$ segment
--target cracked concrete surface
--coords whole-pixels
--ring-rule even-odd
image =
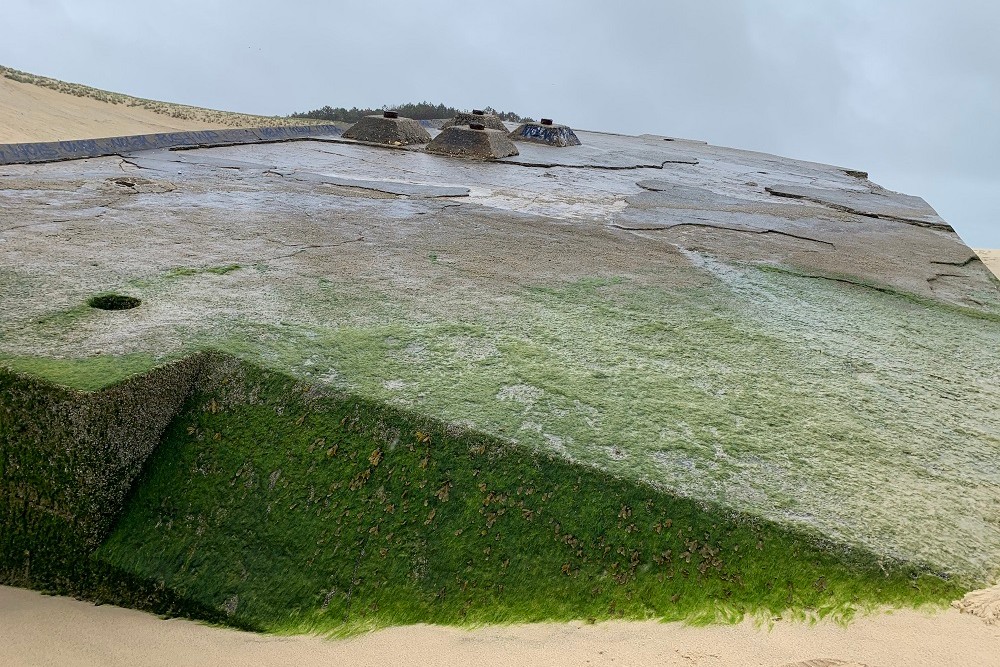
[[[848,213],[873,218],[880,218],[947,231],[954,231],[952,227],[946,223],[920,198],[889,192],[881,188],[873,187],[867,191],[839,190],[804,187],[775,186],[766,188],[767,192],[776,196],[807,201]]]
[[[525,144],[516,159],[484,162],[332,139],[144,153],[70,162],[0,167],[0,356],[7,364],[145,354],[150,364],[211,344],[316,382],[338,386],[521,441],[676,492],[821,532],[826,537],[975,577],[1000,570],[1000,450],[996,369],[1000,364],[1000,295],[996,280],[957,235],[918,199],[883,190],[852,170],[686,141],[579,132],[583,146],[558,148]],[[84,307],[89,295],[115,290],[143,298],[140,308],[109,314]]]

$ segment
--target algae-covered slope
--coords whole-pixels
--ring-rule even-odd
[[[919,568],[831,545],[820,537],[663,492],[512,443],[429,420],[355,396],[326,394],[313,386],[215,354],[205,360],[194,392],[163,438],[117,527],[92,560],[173,592],[197,609],[220,610],[232,624],[266,630],[342,632],[400,623],[480,623],[582,618],[652,617],[718,620],[756,613],[803,612],[844,615],[872,605],[944,601],[961,589]]]
[[[518,448],[507,474],[533,455],[549,472],[570,470],[627,494],[646,494],[668,514],[685,502],[709,522],[761,523],[790,541],[786,555],[808,547],[801,535],[827,540],[830,559],[853,552],[861,578],[875,560],[932,570],[966,587],[1000,574],[1000,386],[1000,295],[996,281],[944,221],[918,199],[886,191],[850,170],[681,141],[582,133],[582,147],[527,146],[516,159],[481,164],[418,152],[323,141],[132,155],[73,163],[5,168],[0,180],[0,287],[7,310],[0,324],[0,358],[7,367],[90,390],[205,349],[219,350],[328,392],[349,392],[368,411],[397,410],[461,427]],[[247,453],[250,433],[233,428],[260,422],[252,404],[239,414],[202,412],[172,429],[117,533],[98,552],[106,562],[216,607],[229,599],[244,622],[278,628],[284,601],[260,602],[230,569],[188,578],[196,560],[157,561],[151,554],[129,561],[133,538],[168,547],[151,509],[164,484],[192,491],[171,501],[196,507],[219,540],[196,563],[236,556],[232,525],[209,512],[207,481],[172,461],[233,453],[302,493],[321,493],[259,450]],[[288,538],[258,556],[279,563],[313,533],[287,501]],[[118,292],[142,300],[135,309],[107,312],[87,305],[93,294]],[[301,600],[345,584],[307,579]],[[774,604],[766,587],[754,587],[740,605]],[[546,543],[525,535],[525,543],[549,569]],[[409,617],[399,609],[376,623],[434,614],[419,604]],[[358,441],[356,458],[370,456],[383,440]],[[187,426],[211,434],[210,442],[184,441]],[[777,550],[739,567],[768,567]],[[546,613],[568,616],[572,604]],[[516,486],[496,490],[516,498]],[[634,546],[645,558],[654,546]]]

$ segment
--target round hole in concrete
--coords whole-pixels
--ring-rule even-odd
[[[104,294],[91,297],[87,302],[90,307],[103,310],[127,310],[135,308],[141,304],[141,300],[137,298],[129,296],[116,294]]]

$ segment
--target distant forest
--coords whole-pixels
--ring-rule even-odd
[[[440,104],[435,105],[427,102],[401,104],[394,106],[386,106],[379,109],[360,109],[356,107],[349,109],[340,107],[336,108],[326,106],[312,111],[291,113],[291,118],[308,118],[329,121],[355,122],[367,115],[378,114],[386,110],[395,110],[399,112],[400,116],[420,120],[450,118],[461,112],[469,112]],[[523,117],[513,112],[497,111],[488,106],[483,109],[486,113],[495,114],[505,121],[512,122],[529,122],[534,120],[528,117]]]

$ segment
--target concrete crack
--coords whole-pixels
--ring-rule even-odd
[[[836,247],[834,243],[827,241],[771,229],[759,230],[701,223],[693,223],[689,222],[666,226],[640,227],[628,227],[615,223],[610,226],[627,231],[664,231],[684,226],[697,227],[762,235],[765,234],[774,234],[825,245],[835,249]]]
[[[954,231],[952,227],[946,223],[937,223],[924,221],[888,214],[879,214],[854,208],[798,193],[791,193],[773,189],[765,186],[766,191],[773,196],[801,200],[846,213],[876,219],[884,219],[920,227],[949,231]]]
[[[361,242],[365,240],[364,236],[360,236],[357,238],[344,241],[332,244],[312,244],[300,247],[290,253],[284,255],[280,255],[270,258],[273,260],[291,257],[310,249],[333,248],[342,246],[350,243]]]
[[[947,273],[936,273],[933,277],[927,278],[927,282],[932,282],[937,280],[941,278],[949,277],[960,278],[968,278],[968,276],[963,275],[959,274]]]
[[[385,168],[384,164],[369,160],[362,157],[345,155],[345,154],[322,149],[311,149],[317,152],[336,156],[348,159],[356,160],[364,163],[372,165],[381,169]],[[422,177],[426,175],[423,172],[401,168],[397,165],[393,165],[393,169],[396,171],[417,175]]]
[[[70,222],[72,220],[44,220],[46,221],[41,221],[17,225],[1,230],[7,232],[49,224]]]
[[[667,164],[678,164],[697,165],[699,160],[692,158],[686,158],[668,159],[663,161],[659,164],[641,164],[624,166],[588,164],[537,163],[526,162],[505,158],[495,162],[499,164],[508,164],[526,167],[545,169],[559,168],[604,170],[615,171],[646,169],[664,169]]]
[[[907,296],[899,294],[901,293],[894,289],[877,285],[848,279],[816,274],[809,274],[794,272],[787,272],[791,275],[807,278],[824,280],[869,289],[878,292],[895,296]]]
[[[938,265],[958,267],[959,268],[964,267],[970,264],[981,260],[977,255],[973,255],[961,262],[952,262],[933,260],[929,263]]]
[[[115,155],[120,158],[119,167],[124,173],[125,171],[123,165],[129,165],[134,167],[138,169],[145,170],[150,168],[145,167],[130,160],[126,157],[120,154]]]

